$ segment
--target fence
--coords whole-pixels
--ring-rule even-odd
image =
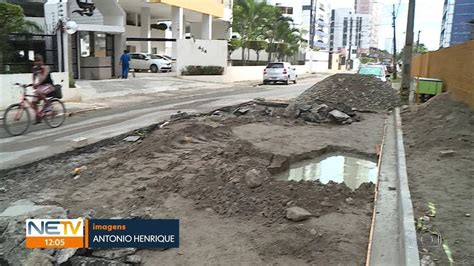
[[[2,51],[0,57],[2,60],[0,63],[0,74],[11,73],[28,73],[32,71],[34,55],[39,54],[43,55],[45,62],[50,68],[51,72],[55,72],[59,70],[58,67],[57,39],[56,35],[34,34],[12,34],[7,36],[7,40],[3,40],[6,45],[6,49]]]
[[[443,91],[449,91],[452,96],[457,99],[467,103],[474,108],[474,40],[447,48],[417,56],[414,57],[412,63],[412,77],[422,77],[435,78],[443,80]]]

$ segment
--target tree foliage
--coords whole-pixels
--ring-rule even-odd
[[[20,6],[12,4],[6,3],[0,3],[0,36],[4,37],[4,36],[12,33],[16,33],[35,32],[41,31],[41,28],[37,24],[30,21],[25,20],[23,10]]]
[[[8,35],[14,33],[40,32],[41,29],[36,23],[26,20],[24,16],[23,10],[20,6],[12,4],[6,3],[0,3],[0,64],[10,56],[12,56],[10,52],[9,52],[11,48],[8,44]]]
[[[428,52],[429,51],[425,44],[422,43],[418,45],[418,48],[415,44],[413,47],[413,55],[419,54],[423,54]],[[406,48],[402,48],[402,49],[398,55],[397,54],[397,59],[398,61],[403,60],[404,53],[404,49]]]
[[[279,8],[268,4],[265,1],[261,2],[257,2],[254,0],[238,0],[234,2],[233,13],[233,21],[232,26],[234,31],[239,33],[241,37],[242,58],[245,62],[245,49],[250,50],[255,50],[259,61],[259,55],[262,50],[266,50],[269,54],[268,60],[272,61],[272,56],[275,52],[280,60],[286,57],[291,56],[298,52],[301,39],[301,35],[299,31],[293,27],[291,18],[285,17]]]

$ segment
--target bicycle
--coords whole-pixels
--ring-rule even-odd
[[[32,86],[32,84],[23,84],[15,83],[14,85],[22,88],[23,92],[20,98],[20,102],[9,106],[4,112],[3,121],[4,127],[8,134],[15,136],[23,135],[29,128],[31,124],[31,116],[29,110],[30,108],[34,110],[32,101],[28,100],[28,97],[36,97],[36,95],[27,94],[27,88]],[[56,89],[42,100],[43,104],[40,109],[39,103],[37,103],[38,107],[35,113],[36,116],[45,121],[48,126],[52,128],[56,128],[60,126],[64,123],[66,116],[66,109],[63,102],[57,98],[62,98],[61,85],[54,85]]]

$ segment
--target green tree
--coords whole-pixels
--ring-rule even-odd
[[[268,52],[268,61],[271,61],[274,53],[277,53],[279,58],[292,55],[298,52],[301,39],[301,35],[292,25],[292,19],[283,15],[278,7],[266,4],[266,2],[255,2],[255,0],[238,0],[234,3],[233,18],[233,29],[240,34],[242,43],[242,58],[245,64],[245,48],[248,53],[251,49],[256,51],[258,57],[257,61],[260,61],[260,51],[265,50]],[[274,45],[274,43],[285,43],[278,45]]]
[[[228,58],[230,61],[232,53],[239,48],[242,47],[242,43],[240,39],[236,38],[232,38],[232,39],[228,41]]]
[[[267,41],[261,40],[250,40],[252,41],[248,41],[247,45],[248,49],[251,49],[255,51],[257,56],[257,64],[260,60],[260,52],[267,49],[268,45]]]
[[[248,42],[251,40],[256,40],[261,36],[262,28],[264,25],[265,16],[268,14],[268,10],[271,6],[267,5],[265,1],[256,3],[255,0],[238,0],[234,3],[233,10],[233,22],[232,24],[233,30],[239,33],[241,38],[242,56],[242,60],[245,61],[245,49],[248,49]]]
[[[413,50],[413,55],[419,54],[423,54],[428,52],[429,51],[425,44],[419,44],[419,46],[414,45]],[[402,48],[402,49],[398,55],[397,56],[397,61],[399,61],[403,60],[404,53],[404,49],[406,48]]]
[[[8,44],[8,35],[14,33],[40,32],[41,29],[36,23],[26,20],[24,16],[23,10],[20,6],[12,4],[6,3],[0,3],[0,72],[3,71],[3,62],[8,59],[9,56],[12,56],[11,49],[12,49]]]

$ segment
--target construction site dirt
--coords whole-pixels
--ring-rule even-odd
[[[446,93],[433,98],[426,103],[403,113],[403,125],[407,155],[407,162],[411,193],[417,222],[420,257],[426,265],[433,263],[440,265],[450,265],[450,257],[455,265],[470,265],[474,259],[473,252],[474,242],[472,237],[474,222],[472,216],[473,212],[474,134],[474,111],[468,106],[460,102],[453,100]]]
[[[320,156],[332,152],[346,152],[375,161],[378,148],[382,140],[385,113],[357,113],[360,122],[342,125],[334,121],[321,124],[281,116],[289,103],[270,103],[262,101],[222,109],[206,115],[194,115],[178,114],[170,121],[149,132],[132,134],[141,137],[130,142],[120,140],[102,147],[85,148],[80,152],[45,160],[27,167],[3,172],[0,178],[5,187],[0,196],[1,211],[17,200],[28,199],[38,205],[53,205],[67,209],[67,217],[122,218],[180,218],[181,244],[179,249],[159,250],[134,250],[133,254],[139,256],[141,263],[184,264],[206,263],[217,264],[309,264],[324,265],[333,264],[365,264],[372,215],[375,184],[365,183],[354,191],[342,183],[330,182],[326,184],[316,181],[286,181],[273,179],[272,175],[287,170],[291,163]],[[77,251],[72,259],[80,255],[89,262],[96,260],[124,261],[123,256],[103,256],[98,253]],[[9,223],[4,221],[0,234],[8,234]],[[9,261],[9,252],[3,251],[3,261]],[[310,215],[298,213],[301,209]],[[57,258],[58,254],[48,254]]]

